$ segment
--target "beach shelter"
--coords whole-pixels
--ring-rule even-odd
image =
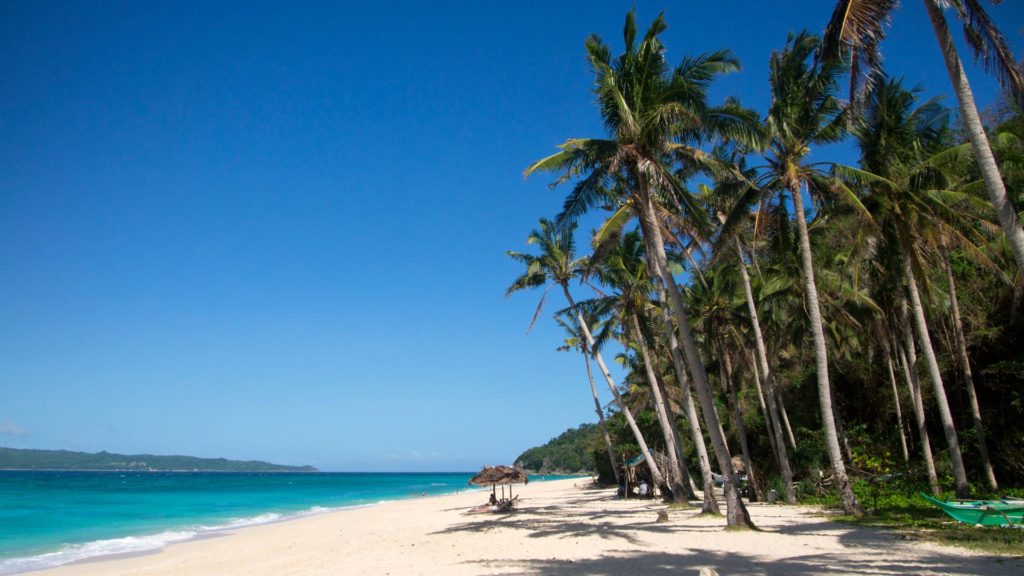
[[[486,466],[477,474],[469,480],[469,484],[481,486],[492,485],[492,493],[496,493],[496,487],[501,484],[502,490],[502,500],[505,500],[505,486],[509,485],[509,494],[508,499],[512,499],[512,490],[511,486],[514,484],[527,484],[529,480],[527,474],[523,471],[512,466],[498,465],[500,466]]]
[[[645,476],[649,477],[649,473],[640,467],[650,468],[643,454],[641,453],[632,458],[625,461],[623,479],[624,483],[623,487],[624,491],[623,496],[628,498],[631,485],[635,486],[639,485],[641,479]],[[651,456],[659,467],[663,470],[667,469],[667,456],[655,451],[650,451]],[[655,495],[659,493],[660,487],[651,485],[651,495]]]
[[[629,498],[630,488],[631,485],[638,485],[636,468],[645,462],[645,456],[641,453],[635,457],[626,461],[624,466],[622,478],[623,478],[622,495],[625,498]]]

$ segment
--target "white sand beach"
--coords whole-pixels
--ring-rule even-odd
[[[749,510],[760,531],[724,531],[724,519],[701,517],[696,510],[671,510],[667,523],[656,523],[657,511],[666,507],[655,500],[617,500],[613,489],[592,489],[587,479],[532,482],[515,488],[521,503],[514,514],[465,514],[470,508],[484,502],[488,493],[477,491],[446,496],[411,499],[240,529],[220,536],[177,544],[152,554],[87,562],[35,573],[56,576],[284,575],[547,574],[567,575],[696,574],[705,566],[725,575],[908,574],[976,574],[988,576],[1024,574],[1024,559],[977,554],[964,550],[908,540],[885,531],[831,522],[817,509],[753,504]]]

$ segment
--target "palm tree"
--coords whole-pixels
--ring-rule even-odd
[[[599,420],[599,424],[605,443],[616,484],[620,484],[620,478],[618,466],[615,456],[614,449],[606,424],[604,414],[595,385],[590,362],[590,352],[586,340],[578,326],[573,326],[572,322],[560,314],[555,317],[556,322],[563,328],[567,335],[563,345],[558,348],[559,351],[577,351],[582,354],[585,361],[587,376],[595,407],[595,411]],[[597,325],[593,320],[586,323],[591,326]]]
[[[805,31],[790,37],[783,51],[773,53],[769,64],[772,101],[766,120],[770,136],[768,159],[769,167],[762,189],[788,191],[793,204],[798,234],[806,307],[814,343],[820,411],[828,451],[844,510],[848,514],[860,516],[863,512],[851,488],[839,444],[832,403],[828,357],[803,200],[803,189],[820,194],[828,193],[831,188],[815,165],[806,163],[806,157],[812,145],[834,142],[841,138],[843,121],[841,104],[833,95],[841,69],[830,61],[811,66],[809,62],[819,45],[819,39]]]
[[[702,274],[703,281],[695,284],[690,291],[691,306],[699,314],[704,343],[719,360],[719,377],[733,415],[733,422],[742,457],[750,482],[759,498],[764,499],[752,465],[746,430],[739,401],[738,392],[733,376],[732,350],[747,347],[738,328],[742,314],[739,310],[736,283],[731,268],[718,265],[707,267]]]
[[[982,58],[987,69],[995,73],[1001,85],[1008,90],[1019,106],[1024,106],[1024,80],[1015,65],[1014,58],[1003,37],[978,0],[923,0],[960,107],[961,116],[976,160],[981,170],[990,201],[995,209],[1019,270],[1024,270],[1024,232],[999,171],[977,109],[972,92],[942,9],[952,5],[964,26],[965,37],[976,58]],[[855,99],[862,99],[863,93],[871,89],[880,75],[880,44],[884,37],[886,26],[900,2],[896,0],[840,0],[825,30],[825,40],[821,53],[830,60],[838,56],[850,57],[852,78],[851,87]]]
[[[975,432],[977,438],[979,451],[982,461],[982,467],[989,489],[994,492],[998,490],[998,484],[988,451],[985,428],[982,418],[973,379],[973,375],[967,350],[953,270],[948,247],[944,243],[941,252],[948,285],[953,328],[956,345],[958,360],[963,374],[965,387],[968,395]]]
[[[734,471],[703,363],[689,324],[687,311],[668,263],[657,205],[658,198],[672,196],[691,207],[692,200],[670,169],[669,158],[695,151],[679,138],[685,133],[707,136],[726,131],[747,132],[743,114],[734,106],[714,107],[706,105],[707,87],[716,74],[736,70],[739,62],[726,51],[686,59],[673,71],[664,60],[665,50],[658,37],[667,28],[662,14],[654,21],[638,44],[635,13],[629,12],[624,29],[625,52],[613,62],[609,48],[595,35],[586,41],[587,54],[595,73],[597,98],[604,123],[612,134],[612,139],[570,139],[560,146],[561,151],[526,168],[526,176],[538,171],[552,171],[559,174],[555,184],[577,179],[560,218],[570,221],[593,207],[606,203],[615,181],[628,182],[628,197],[612,198],[618,206],[630,205],[631,213],[639,217],[651,274],[666,290],[687,365],[701,406],[720,469],[726,477],[727,522],[731,526],[746,526],[751,523],[734,481]]]
[[[569,284],[583,274],[587,264],[587,258],[575,259],[574,225],[559,227],[549,220],[540,219],[540,230],[532,230],[526,243],[539,245],[540,255],[536,256],[512,251],[507,253],[510,257],[526,266],[526,271],[515,280],[506,292],[506,297],[519,290],[537,288],[547,285],[548,289],[556,285],[560,287],[570,307],[575,308],[576,304],[569,290]],[[630,411],[626,408],[616,385],[596,345],[592,334],[581,312],[576,309],[576,320],[583,335],[585,343],[596,361],[617,404],[627,421],[652,474],[652,480],[658,485],[664,485],[663,477],[648,448],[644,437]],[[539,303],[530,325],[531,327],[541,312],[547,291]]]
[[[907,311],[906,298],[901,295],[899,302],[899,323],[903,337],[903,342],[899,349],[899,357],[906,383],[909,391],[922,452],[922,457],[925,463],[930,488],[934,496],[939,496],[941,492],[938,479],[925,417],[922,390],[918,377],[916,348],[914,344],[912,332],[909,328],[909,316]]]
[[[625,235],[617,245],[595,264],[597,274],[603,283],[613,288],[618,293],[614,296],[615,306],[620,317],[620,323],[640,353],[645,374],[652,393],[653,403],[664,435],[670,470],[671,483],[669,495],[670,499],[684,501],[681,496],[685,493],[683,464],[677,456],[682,453],[675,441],[675,424],[670,417],[664,393],[656,372],[654,357],[648,344],[647,312],[651,305],[650,297],[651,291],[650,277],[647,273],[642,239],[636,231]]]
[[[894,401],[894,409],[898,427],[901,452],[904,463],[909,463],[910,457],[908,448],[907,439],[902,413],[900,397],[893,364],[893,355],[892,348],[889,344],[888,334],[884,331],[881,339],[886,361],[886,365],[887,373]]]
[[[926,319],[916,270],[925,270],[923,250],[929,248],[936,252],[937,236],[946,236],[970,243],[958,230],[970,230],[959,211],[953,208],[952,202],[969,202],[971,197],[951,189],[954,184],[944,170],[962,148],[947,149],[947,113],[934,99],[916,107],[914,94],[904,89],[899,80],[888,80],[881,83],[869,96],[865,112],[855,131],[862,154],[861,162],[866,171],[839,170],[865,184],[871,193],[867,201],[871,206],[883,240],[899,255],[910,306],[911,318],[932,384],[952,462],[958,497],[968,497],[968,485],[960,448]]]
[[[722,159],[734,165],[731,174],[718,175],[715,188],[703,187],[705,197],[727,202],[732,199],[734,203],[728,220],[722,212],[718,212],[718,218],[722,226],[718,241],[721,251],[728,251],[730,239],[735,248],[756,356],[755,377],[760,391],[759,378],[763,376],[768,393],[767,406],[763,406],[772,446],[782,476],[786,501],[790,504],[796,504],[796,498],[788,452],[785,443],[776,399],[774,373],[769,365],[767,350],[755,301],[743,245],[738,234],[732,234],[740,219],[749,219],[749,197],[756,196],[757,188],[749,183],[756,178],[755,170],[745,170],[736,158]],[[755,238],[758,231],[754,225]]]

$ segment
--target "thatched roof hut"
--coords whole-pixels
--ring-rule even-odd
[[[520,469],[510,466],[498,465],[500,466],[485,466],[482,471],[469,480],[469,484],[484,486],[488,485],[525,484],[529,481],[527,474]]]

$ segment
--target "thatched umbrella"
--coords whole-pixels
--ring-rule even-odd
[[[470,484],[482,486],[491,485],[493,494],[497,485],[502,485],[503,493],[502,499],[504,499],[504,485],[510,485],[509,498],[512,498],[511,485],[520,483],[527,484],[529,480],[527,474],[521,470],[512,466],[498,465],[500,466],[486,466],[477,474],[469,480]]]
[[[739,456],[734,456],[731,461],[734,469],[737,473],[741,474],[746,473],[746,466],[744,460]]]

